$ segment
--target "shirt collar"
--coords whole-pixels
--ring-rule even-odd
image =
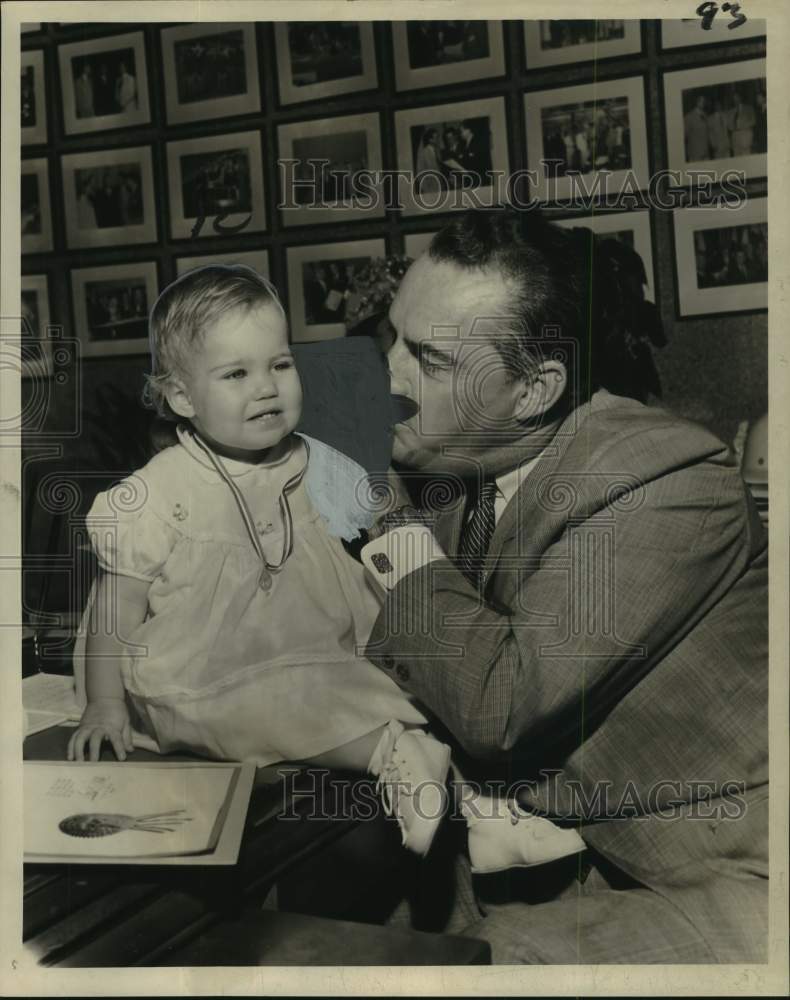
[[[536,465],[541,456],[539,454],[521,463],[514,469],[497,477],[495,481],[499,500],[503,510],[508,504],[520,487],[523,481]]]
[[[274,461],[254,464],[219,456],[223,466],[232,478],[238,478],[254,470],[265,470],[274,469],[286,463],[293,456],[293,447]],[[193,459],[198,462],[201,467],[209,473],[212,480],[218,478],[218,474],[208,458],[194,441],[195,433],[189,425],[179,424],[176,429],[179,442]],[[203,441],[203,445],[209,446]]]

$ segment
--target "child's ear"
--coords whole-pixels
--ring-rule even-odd
[[[177,415],[188,419],[194,417],[195,411],[188,394],[182,383],[175,378],[167,387],[164,391],[168,403],[172,411]]]

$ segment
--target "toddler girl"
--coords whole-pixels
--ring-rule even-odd
[[[132,727],[142,729],[160,752],[186,750],[212,758],[255,761],[259,765],[298,760],[377,774],[386,804],[399,821],[406,847],[426,854],[441,818],[450,749],[420,728],[427,718],[395,683],[356,652],[364,646],[381,605],[364,568],[346,553],[339,538],[353,539],[369,520],[354,498],[362,468],[329,446],[294,432],[301,414],[301,385],[289,347],[285,315],[273,287],[249,267],[213,265],[193,271],[171,284],[156,301],[150,321],[153,370],[148,386],[161,414],[180,420],[177,444],[157,454],[145,467],[96,499],[86,520],[102,572],[93,592],[85,655],[86,708],[68,747],[68,759],[97,759],[103,740],[109,740],[120,760],[133,748]],[[482,867],[499,866],[499,840],[508,841],[502,868],[513,862],[511,816],[497,815],[475,827]],[[535,863],[519,849],[517,863]],[[102,611],[110,613],[109,627],[101,627]]]

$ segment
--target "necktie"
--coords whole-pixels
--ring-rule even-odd
[[[459,562],[461,571],[478,590],[482,589],[484,574],[484,562],[495,527],[495,500],[497,489],[495,480],[486,480],[471,505],[471,513],[462,532],[459,548]]]

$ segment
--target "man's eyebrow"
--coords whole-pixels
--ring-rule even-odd
[[[451,353],[442,350],[426,341],[416,342],[404,336],[403,340],[404,344],[412,356],[419,361],[424,360],[443,363],[448,365],[453,364],[455,359]]]

